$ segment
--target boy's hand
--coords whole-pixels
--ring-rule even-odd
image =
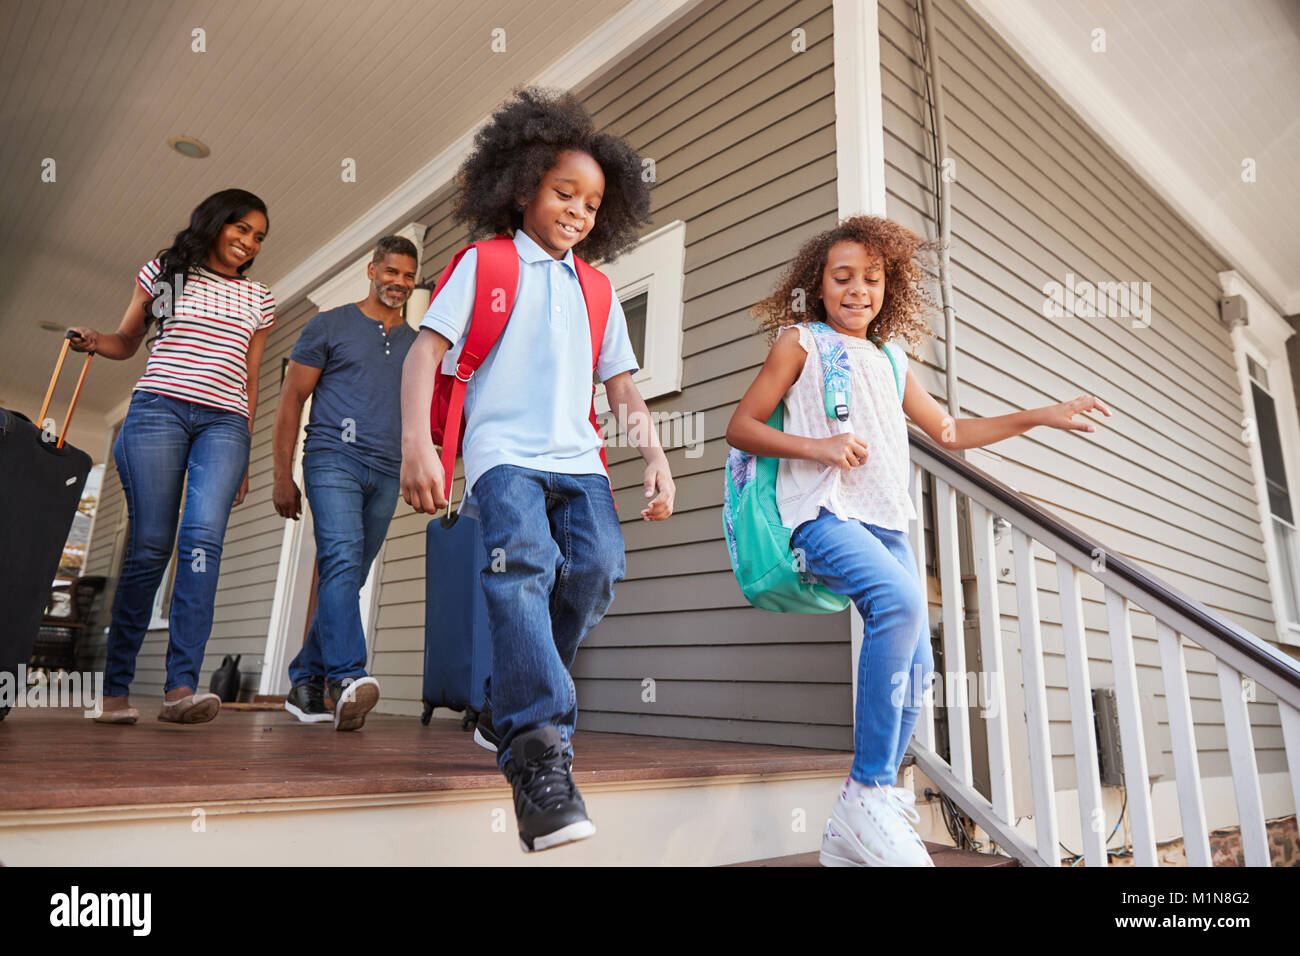
[[[667,462],[663,462],[647,464],[644,475],[645,497],[654,497],[640,513],[644,520],[649,521],[664,520],[672,514],[675,492],[675,485],[671,477]]]
[[[1096,430],[1095,425],[1086,417],[1079,421],[1074,420],[1075,415],[1100,409],[1107,417],[1111,415],[1109,409],[1098,398],[1088,395],[1052,406],[1048,406],[1042,409],[1044,419],[1042,423],[1051,427],[1092,432]]]
[[[814,460],[828,467],[852,468],[865,463],[869,456],[868,447],[863,439],[853,434],[838,434],[825,439],[819,439],[814,442]]]
[[[434,514],[447,506],[444,471],[431,441],[427,441],[413,449],[404,447],[400,471],[400,482],[403,498],[416,512]]]

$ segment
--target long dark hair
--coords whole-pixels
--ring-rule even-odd
[[[266,217],[269,231],[269,218],[266,205],[259,197],[246,190],[231,188],[210,195],[192,211],[188,228],[177,233],[171,245],[157,254],[160,265],[158,281],[173,282],[176,275],[184,276],[183,282],[196,275],[200,266],[205,265],[209,253],[225,225],[237,222],[250,211],[259,211]],[[241,276],[253,265],[254,256],[236,268]],[[151,309],[146,311],[146,325],[150,324],[154,317]]]

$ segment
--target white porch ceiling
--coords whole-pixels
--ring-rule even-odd
[[[1300,313],[1300,2],[1294,0],[970,0],[973,7],[1127,160],[1283,314]],[[1243,161],[1254,159],[1256,182],[1242,182]],[[1093,52],[1094,32],[1105,30],[1105,52]]]
[[[272,287],[423,170],[519,86],[543,76],[580,74],[601,62],[599,54],[577,64],[569,54],[594,35],[603,35],[609,54],[683,0],[371,0],[221,0],[0,0],[0,173],[5,184],[0,211],[0,404],[35,416],[63,336],[37,327],[42,321],[114,331],[129,300],[136,271],[188,223],[189,211],[208,194],[232,185],[250,189],[268,203],[271,228],[252,274]],[[76,416],[102,416],[124,400],[145,362],[144,349],[128,362],[95,361]],[[187,159],[169,149],[166,140],[179,134],[198,138],[212,148],[208,159]],[[55,406],[61,416],[75,376],[65,373]],[[356,183],[341,181],[343,158],[356,160]],[[349,235],[356,243],[335,261],[357,254],[374,236]],[[56,182],[41,182],[42,161],[55,159]],[[192,51],[194,29],[206,31],[206,53]],[[493,29],[505,30],[505,52],[492,52]]]

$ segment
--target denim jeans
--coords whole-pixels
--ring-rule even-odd
[[[608,479],[604,474],[571,475],[538,471],[511,465],[498,465],[481,476],[473,489],[480,508],[480,527],[489,563],[481,574],[493,647],[490,690],[493,726],[502,738],[497,761],[503,770],[510,757],[510,743],[518,733],[547,725],[556,726],[568,754],[577,717],[576,692],[570,672],[579,644],[612,604],[615,583],[623,579],[626,569],[623,539]]]
[[[135,662],[150,620],[156,593],[177,541],[177,563],[171,601],[164,691],[186,686],[198,690],[198,676],[212,624],[214,602],[225,531],[233,502],[248,468],[250,437],[247,419],[236,413],[149,392],[136,390],[112,451],[128,509],[129,528],[125,559],[115,593],[107,649],[104,694],[125,697],[135,672]],[[184,488],[184,511],[177,523]]]
[[[920,711],[925,686],[917,687],[914,679],[920,674],[924,686],[932,678],[933,662],[925,596],[906,534],[855,520],[842,520],[823,507],[815,519],[802,523],[792,534],[791,546],[802,550],[807,569],[833,592],[851,598],[864,620],[864,636],[859,658],[854,735],[854,759],[850,776],[861,784],[894,785]]]
[[[378,471],[346,453],[335,451],[311,451],[303,459],[304,484],[313,519],[318,577],[316,607],[303,647],[288,667],[292,685],[296,686],[317,675],[333,681],[366,675],[366,645],[358,598],[371,565],[386,536],[400,488],[399,479]]]

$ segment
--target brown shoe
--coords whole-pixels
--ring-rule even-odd
[[[220,711],[221,700],[216,694],[206,693],[202,694],[193,694],[172,702],[164,701],[158,719],[163,721],[179,723],[201,723],[213,720]]]
[[[96,722],[107,724],[135,724],[139,718],[139,713],[137,709],[132,707],[128,707],[110,711],[103,711],[92,719]]]

